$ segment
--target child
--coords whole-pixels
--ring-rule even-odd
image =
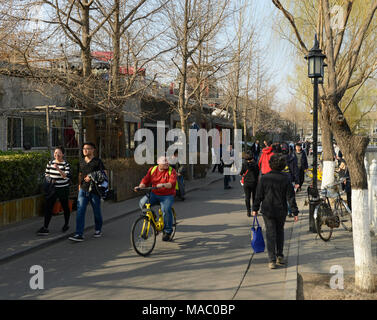
[[[284,226],[288,210],[287,201],[288,201],[292,212],[294,216],[294,221],[297,222],[299,210],[298,210],[295,198],[295,192],[288,176],[282,172],[286,165],[285,156],[279,154],[275,154],[270,158],[269,163],[271,170],[270,172],[262,176],[258,184],[255,201],[253,204],[253,210],[252,215],[256,216],[262,203],[263,218],[265,223],[266,231],[266,238],[270,269],[275,269],[277,265],[285,265],[283,251],[284,245]]]

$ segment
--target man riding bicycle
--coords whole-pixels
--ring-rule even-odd
[[[164,156],[160,156],[157,161],[157,166],[151,167],[145,176],[141,181],[138,187],[140,188],[144,188],[149,185],[159,188],[151,191],[149,202],[152,206],[159,203],[163,214],[164,225],[162,241],[169,241],[173,230],[172,228],[173,218],[172,207],[176,191],[175,186],[176,188],[177,175],[175,170],[169,166],[168,159]],[[143,209],[148,200],[148,196],[144,196],[139,203],[140,208]],[[134,190],[137,191],[137,186]]]

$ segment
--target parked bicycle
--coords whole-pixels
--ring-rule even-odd
[[[160,207],[158,213],[158,218],[154,210],[151,209],[150,199],[150,195],[151,191],[159,188],[155,187],[146,187],[144,188],[136,188],[137,191],[141,191],[145,193],[148,199],[147,203],[145,204],[145,208],[142,209],[142,214],[135,221],[132,226],[131,233],[131,240],[133,247],[137,254],[142,256],[146,256],[150,254],[153,250],[155,246],[156,240],[157,235],[164,229],[163,213]],[[173,230],[170,237],[171,241],[173,239],[176,231],[176,214],[174,208],[172,208],[173,216],[173,221],[172,226]]]
[[[320,199],[314,210],[314,218],[317,232],[320,238],[324,241],[329,241],[335,228],[339,228],[341,223],[346,231],[352,232],[352,213],[346,202],[341,198],[344,193],[342,189],[342,185],[346,179],[342,178],[336,183],[325,187],[324,189],[320,190]],[[334,199],[332,206],[330,199]]]

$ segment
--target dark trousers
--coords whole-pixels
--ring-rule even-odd
[[[227,188],[229,185],[230,179],[231,181],[230,175],[224,175],[224,188]]]
[[[351,200],[352,196],[351,195],[351,190],[350,190],[346,192],[347,198],[347,204],[350,210],[352,211]]]
[[[58,198],[63,208],[64,212],[65,225],[67,226],[69,222],[70,215],[70,211],[68,203],[69,199],[69,187],[65,187],[61,188],[56,188],[56,191],[54,195],[47,199],[46,200],[45,206],[44,227],[47,228],[51,220],[53,207]]]
[[[252,202],[254,203],[256,192],[257,185],[244,185],[245,201],[246,206],[248,214],[249,213],[251,213],[251,205],[250,200],[252,197]]]
[[[283,253],[284,243],[284,226],[286,217],[269,218],[263,215],[266,231],[266,237],[268,256],[270,262],[276,262],[276,256],[284,257]]]
[[[303,168],[299,168],[299,185],[301,189],[302,184],[304,183],[305,175],[305,170]]]
[[[180,176],[177,176],[178,190],[176,190],[176,196],[182,199],[184,198],[185,192],[184,178],[181,174]]]

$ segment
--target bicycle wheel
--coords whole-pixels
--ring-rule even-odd
[[[316,206],[315,212],[317,215],[316,220],[315,218],[317,232],[320,238],[324,241],[329,241],[332,235],[333,229],[327,222],[327,219],[333,215],[331,209],[326,203],[322,202],[317,208]]]
[[[335,211],[336,213],[339,217],[342,225],[346,231],[352,232],[352,213],[350,209],[349,209],[347,205],[343,200],[340,199],[335,202]]]
[[[177,222],[176,221],[176,213],[174,209],[175,208],[172,208],[173,218],[172,228],[172,232],[170,238],[172,241],[175,235]]]
[[[156,230],[153,222],[149,220],[147,216],[140,216],[134,223],[132,227],[131,234],[131,240],[133,247],[137,254],[142,256],[146,256],[150,254],[153,250],[156,242]]]

